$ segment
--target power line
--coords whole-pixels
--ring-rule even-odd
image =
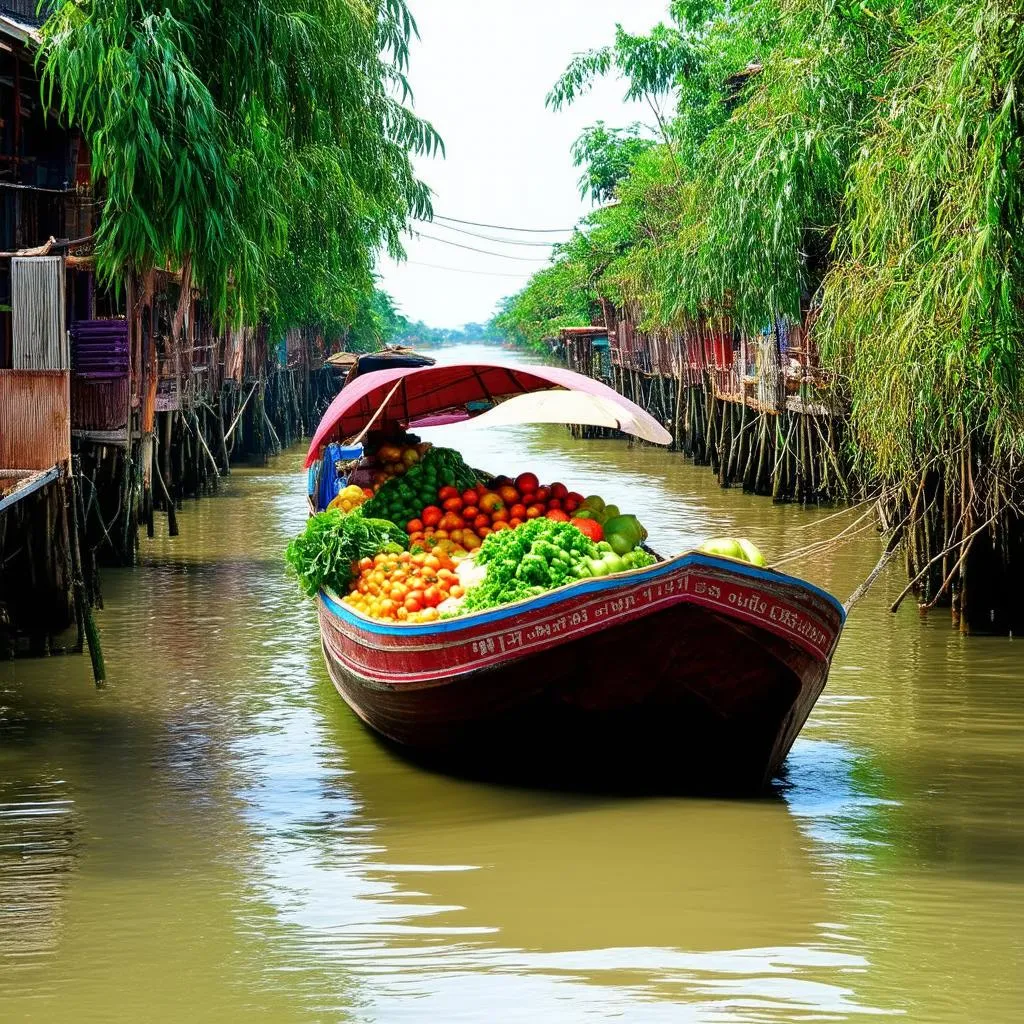
[[[574,229],[573,227],[561,229],[545,229],[525,228],[476,222],[434,214],[434,220],[443,221],[449,221],[454,223],[476,227],[524,233],[555,234],[571,233]]]
[[[555,245],[562,244],[561,240],[543,241],[524,240],[504,238],[497,236],[475,232],[438,222],[433,222],[433,226],[454,232],[463,235],[512,246],[540,247],[549,248]]]
[[[549,263],[549,259],[541,259],[515,256],[481,249],[455,242],[435,236],[420,232],[416,232],[418,236],[427,239],[443,244],[469,251],[482,254],[505,259],[523,262],[538,263]]]

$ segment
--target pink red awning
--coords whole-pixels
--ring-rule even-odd
[[[428,417],[465,410],[468,403],[495,401],[517,395],[559,387],[599,397],[619,405],[635,420],[652,419],[642,409],[602,383],[561,367],[535,366],[516,366],[498,363],[473,363],[452,365],[382,370],[359,376],[343,389],[328,408],[309,447],[306,466],[313,464],[325,443],[342,440],[358,434],[385,404],[375,423],[396,422],[405,424]]]

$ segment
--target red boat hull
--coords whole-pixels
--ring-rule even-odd
[[[691,553],[641,571],[585,581],[529,601],[462,618],[421,626],[393,625],[370,620],[321,593],[318,603],[324,650],[330,675],[344,699],[366,723],[386,738],[413,750],[480,771],[549,778],[555,764],[585,778],[658,780],[657,787],[742,790],[762,788],[779,769],[826,682],[831,656],[843,626],[844,610],[832,596],[790,577],[723,558]]]

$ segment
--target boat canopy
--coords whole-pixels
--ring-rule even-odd
[[[560,367],[477,363],[382,370],[360,375],[343,388],[327,410],[311,442],[305,466],[314,464],[324,444],[355,436],[375,422],[408,424],[445,414],[462,414],[467,418],[513,396],[562,389],[602,399],[597,413],[592,406],[590,414],[604,417],[600,420],[536,418],[553,413],[522,408],[520,418],[506,422],[582,422],[609,425],[609,404],[622,410],[616,421],[619,428],[665,445],[672,440],[668,432],[649,414],[601,382]],[[642,423],[644,434],[629,428]]]

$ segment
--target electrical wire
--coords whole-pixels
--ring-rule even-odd
[[[550,260],[535,258],[514,256],[502,253],[477,248],[431,235],[421,232],[416,232],[417,236],[457,248],[473,252],[514,261],[534,263],[541,263],[548,264]]]
[[[431,222],[433,227],[440,228],[462,235],[494,242],[512,246],[537,247],[549,248],[555,245],[562,244],[562,240],[540,241],[512,239],[471,231],[435,221]]]
[[[459,224],[475,227],[524,233],[549,234],[561,234],[570,233],[575,229],[571,227],[562,229],[545,229],[525,228],[476,222],[434,214],[434,220],[441,221],[448,221]]]

